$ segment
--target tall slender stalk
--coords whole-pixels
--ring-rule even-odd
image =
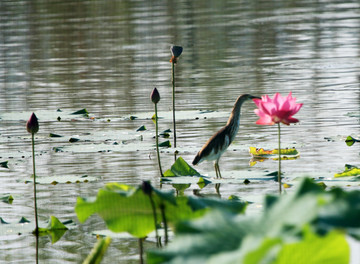
[[[156,241],[157,247],[160,247],[159,240],[159,238],[157,226],[157,217],[155,204],[152,198],[152,196],[153,195],[149,194],[149,197],[153,213],[154,221],[155,231],[156,237]]]
[[[34,199],[35,217],[35,230],[34,230],[36,235],[38,235],[38,221],[37,204],[36,187],[36,180],[35,163],[35,146],[34,133],[30,133],[32,134],[32,151],[33,169],[33,175],[34,193]]]
[[[278,156],[279,160],[278,167],[278,177],[279,189],[279,193],[280,195],[282,191],[281,176],[281,151],[280,130],[280,123],[278,123]]]
[[[161,203],[160,206],[161,213],[162,217],[162,220],[164,225],[165,241],[165,245],[169,244],[168,243],[168,230],[167,221],[165,213],[165,204]]]
[[[159,148],[158,135],[158,121],[157,108],[157,104],[155,104],[155,119],[156,135],[156,143],[157,157],[160,173],[161,177],[163,177],[163,174],[161,164]]]
[[[143,258],[143,238],[139,238],[138,240],[139,244],[139,252],[140,264],[143,264],[144,263]]]
[[[176,127],[175,110],[175,63],[176,62],[172,61],[172,97],[173,115],[173,119],[174,141],[174,148],[176,148]]]
[[[39,232],[38,232],[35,234],[36,238],[36,264],[40,263],[39,262]]]

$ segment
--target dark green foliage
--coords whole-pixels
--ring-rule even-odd
[[[265,202],[264,213],[258,217],[238,216],[236,212],[215,210],[210,211],[203,217],[199,219],[178,223],[175,228],[176,236],[173,242],[166,248],[162,250],[152,250],[148,252],[148,263],[152,264],[159,263],[242,263],[246,264],[259,263],[298,263],[299,259],[304,263],[349,263],[350,249],[345,237],[345,233],[359,239],[360,231],[360,191],[346,192],[338,188],[326,192],[322,187],[306,178],[294,193],[288,195],[276,196],[268,196]]]

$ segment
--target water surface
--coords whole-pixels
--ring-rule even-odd
[[[300,121],[298,125],[282,126],[282,146],[296,146],[302,156],[298,160],[282,162],[285,176],[292,179],[293,175],[316,177],[326,177],[342,170],[345,164],[359,165],[359,145],[347,147],[343,140],[347,135],[359,136],[360,16],[360,5],[358,1],[225,1],[181,1],[0,1],[0,116],[5,113],[48,111],[73,111],[86,108],[95,119],[91,121],[40,121],[37,146],[37,172],[39,176],[76,176],[87,175],[97,177],[98,181],[80,184],[39,185],[39,214],[42,221],[52,214],[63,220],[76,218],[74,208],[77,196],[92,196],[107,182],[115,181],[133,185],[149,180],[159,188],[159,181],[155,151],[75,152],[53,152],[52,147],[65,144],[70,136],[84,137],[86,133],[109,134],[109,143],[120,142],[123,135],[144,125],[154,132],[154,126],[151,120],[124,121],[121,117],[154,111],[149,96],[155,86],[161,94],[160,115],[171,110],[171,83],[170,44],[183,45],[184,51],[176,68],[177,82],[177,111],[201,109],[230,112],[237,97],[245,92],[257,95],[291,92],[304,106],[296,116]],[[13,205],[0,203],[0,216],[9,222],[16,222],[23,216],[33,220],[32,185],[23,182],[31,176],[30,138],[25,129],[25,120],[0,120],[0,161],[9,160],[10,169],[0,169],[0,196],[9,193],[15,197]],[[220,168],[234,177],[241,177],[242,172],[250,170],[262,174],[277,170],[277,163],[273,161],[261,162],[250,168],[248,146],[275,148],[277,144],[277,130],[275,126],[255,126],[254,103],[248,102],[243,106],[240,131],[234,143],[221,159]],[[96,240],[91,231],[105,227],[98,217],[92,217],[83,225],[66,233],[64,237],[54,245],[46,238],[40,238],[40,263],[80,263],[90,251]],[[204,142],[226,122],[227,117],[182,120],[177,124],[178,144],[182,157],[190,163]],[[0,237],[1,260],[7,263],[35,262],[35,238],[27,234]],[[262,195],[276,192],[276,182],[261,182],[248,185],[222,184],[221,196],[225,198],[232,194],[257,202],[249,209],[249,213],[260,212]],[[137,241],[133,239],[114,239],[103,263],[137,263]],[[205,162],[196,167],[200,172],[211,177],[215,175],[211,163]],[[162,152],[163,168],[169,168],[173,162],[172,150]],[[66,136],[61,144],[49,139],[48,133],[57,133]],[[172,127],[170,119],[164,119],[160,125],[161,131]],[[201,191],[206,194],[215,194],[214,188],[210,186]],[[104,143],[106,139],[100,138],[95,143]],[[145,135],[145,141],[150,142],[152,138]]]

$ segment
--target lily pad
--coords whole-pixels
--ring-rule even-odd
[[[254,157],[269,157],[278,156],[279,152],[278,149],[268,150],[261,148],[250,147],[249,150],[250,154]],[[280,155],[283,156],[293,156],[291,157],[297,156],[295,157],[299,156],[299,152],[294,148],[289,148],[291,149],[285,148],[287,149],[281,149],[280,151]]]
[[[73,115],[86,115],[86,117],[89,113],[86,109],[83,109],[76,111],[70,114]]]
[[[11,204],[12,204],[13,200],[14,200],[13,196],[9,194],[10,195],[7,195],[0,197],[0,200],[6,203]]]
[[[39,233],[41,236],[45,235],[49,235],[52,242],[53,243],[59,240],[64,233],[69,229],[74,227],[75,225],[72,220],[68,220],[61,222],[55,217],[51,216],[47,222],[39,221]],[[17,235],[25,233],[32,233],[35,228],[35,221],[31,221],[23,217],[18,221],[13,223],[5,222],[0,216],[1,224],[5,224],[0,229],[0,235],[3,236],[13,235]],[[41,227],[45,225],[47,227]]]
[[[214,118],[225,117],[229,117],[229,113],[224,111],[225,112],[206,110],[190,110],[188,111],[177,111],[176,114],[176,120],[182,120],[199,119]],[[152,118],[154,114],[153,112],[144,112],[140,113],[132,114],[128,116],[124,116],[123,119],[132,120],[135,115],[137,119],[145,120],[148,119],[152,119]],[[161,112],[158,112],[158,119],[161,119],[172,120],[173,116],[171,115],[173,115],[172,111],[163,112],[159,111]]]
[[[61,184],[68,183],[66,184],[73,183],[82,183],[93,182],[98,180],[98,178],[91,176],[86,175],[78,176],[74,176],[76,175],[72,176],[37,176],[36,179],[36,183],[39,184],[53,184],[51,185]],[[34,179],[30,179],[25,181],[25,183],[32,183]]]
[[[147,128],[143,125],[141,126],[136,130],[137,132],[140,131],[145,131],[146,129]]]
[[[343,172],[339,173],[335,173],[334,177],[336,178],[339,177],[344,177],[355,176],[359,176],[360,174],[360,169],[354,166],[351,166],[347,165],[346,167],[345,165],[345,170]]]
[[[8,165],[8,161],[2,161],[4,162],[0,162],[0,167],[5,168],[9,168]]]
[[[360,140],[354,138],[350,136],[349,136],[345,139],[345,143],[349,146],[351,146],[356,142],[360,142]]]
[[[169,140],[166,140],[166,141],[159,143],[159,147],[171,147],[171,144]]]
[[[73,119],[74,119],[74,115],[83,117],[84,119],[88,119],[87,116],[82,115],[81,113],[84,110],[80,110],[75,112],[67,111],[58,112],[57,110],[50,111],[52,110],[39,110],[35,112],[35,113],[39,120],[41,127],[41,122],[57,121],[59,117],[62,121],[66,120],[69,121]],[[25,111],[23,112],[12,112],[2,113],[0,114],[0,118],[4,121],[27,121],[31,115],[33,113],[29,111]],[[80,113],[81,114],[74,114],[77,112],[81,112]]]
[[[197,176],[201,175],[194,169],[181,157],[179,157],[172,166],[171,169],[168,170],[164,172],[164,177],[184,176]]]
[[[40,236],[45,235],[45,234],[49,236],[51,238],[52,244],[56,243],[63,235],[68,229],[67,227],[54,216],[50,216],[50,218],[47,227],[43,228],[39,228],[39,232]]]

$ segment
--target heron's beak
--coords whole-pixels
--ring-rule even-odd
[[[251,96],[250,99],[261,99],[261,97],[255,96]]]

